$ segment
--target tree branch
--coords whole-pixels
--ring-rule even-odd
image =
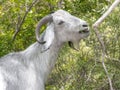
[[[54,7],[55,9],[54,5],[53,5],[49,2],[48,1],[48,5],[50,9],[50,13],[53,13],[54,11]]]
[[[100,36],[98,29],[98,28],[103,21],[115,8],[120,2],[120,0],[115,0],[114,2],[106,12],[96,21],[93,25],[94,30],[97,37],[102,49],[102,64],[106,74],[107,75],[110,87],[110,90],[113,90],[111,78],[110,77],[107,69],[104,62],[106,54],[106,51],[104,43]]]
[[[96,21],[93,25],[94,28],[98,27],[103,21],[114,9],[120,2],[120,0],[115,0],[114,2],[106,12]]]
[[[34,0],[26,11],[21,21],[19,23],[19,20],[18,20],[15,33],[14,33],[12,41],[13,40],[14,41],[16,37],[22,26],[25,20],[27,15],[28,15],[29,12],[37,1],[38,0]]]
[[[62,9],[62,6],[63,0],[59,0],[58,3],[58,8],[61,9]]]

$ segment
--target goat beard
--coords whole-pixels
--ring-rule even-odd
[[[79,51],[80,47],[79,49],[79,41],[74,41],[76,42],[69,41],[68,43],[71,48],[77,51]]]

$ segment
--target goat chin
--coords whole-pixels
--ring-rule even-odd
[[[88,31],[88,26],[86,22],[74,16],[63,10],[59,10],[54,13],[45,17],[38,23],[36,31],[36,37],[38,42],[35,43],[30,46],[25,50],[20,52],[11,53],[1,58],[0,59],[0,90],[45,90],[45,83],[49,74],[53,68],[57,59],[57,57],[61,47],[62,47],[65,42],[72,41],[72,43],[76,44],[77,46],[74,49],[79,48],[79,41],[76,42],[76,40],[79,40],[88,36],[89,30]],[[40,37],[38,36],[40,27],[47,22],[48,24],[46,29]],[[72,48],[73,47],[75,46],[70,43],[69,43]]]

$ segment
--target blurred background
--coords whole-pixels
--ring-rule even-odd
[[[110,90],[109,85],[108,79],[102,64],[101,62],[102,54],[102,50],[94,31],[92,28],[92,24],[102,15],[105,13],[105,12],[113,2],[115,0],[0,0],[0,57],[4,56],[4,55],[9,53],[23,50],[36,41],[35,36],[35,29],[38,22],[41,18],[59,9],[59,8],[63,9],[80,18],[88,22],[90,27],[91,33],[89,37],[83,40],[81,40],[80,45],[80,51],[78,52],[70,48],[69,47],[67,43],[66,44],[61,51],[54,69],[50,75],[46,84],[46,90]],[[101,38],[104,42],[106,48],[106,52],[107,56],[104,61],[108,71],[110,77],[112,81],[113,87],[116,90],[120,90],[120,4],[105,20],[99,27],[100,34]],[[12,40],[14,34],[17,29],[21,30],[20,31],[15,38],[14,43]],[[45,27],[43,27],[44,31]]]

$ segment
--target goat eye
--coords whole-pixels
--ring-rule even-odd
[[[64,23],[64,21],[61,21],[57,24],[60,25]]]

